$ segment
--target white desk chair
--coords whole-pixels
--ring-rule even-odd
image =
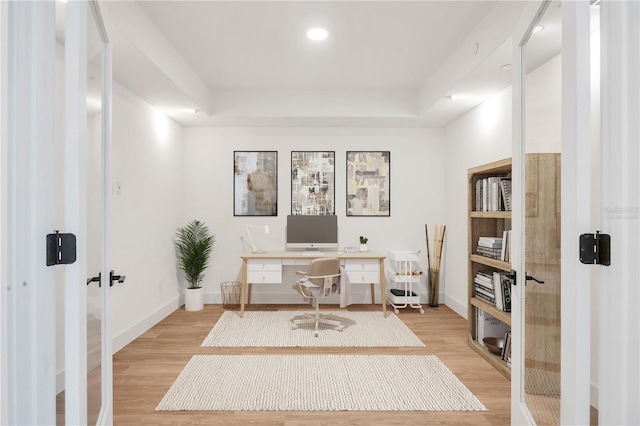
[[[337,291],[338,287],[337,283],[340,276],[340,260],[337,258],[316,258],[311,261],[308,272],[296,271],[298,278],[293,288],[299,292],[303,297],[312,299],[315,304],[315,315],[307,315],[303,318],[294,320],[292,328],[296,329],[298,325],[305,324],[315,323],[315,329],[314,333],[317,338],[319,333],[318,329],[319,323],[336,326],[335,330],[342,331],[344,325],[339,321],[333,320],[320,316],[319,308],[321,299],[329,296]]]

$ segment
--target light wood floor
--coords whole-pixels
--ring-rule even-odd
[[[200,345],[224,310],[220,305],[205,305],[205,310],[197,312],[188,312],[181,308],[113,356],[114,402],[114,425],[190,425],[197,424],[242,425],[422,425],[430,424],[463,425],[506,425],[510,423],[510,383],[499,373],[467,346],[467,322],[444,305],[437,308],[427,307],[424,315],[409,309],[401,310],[399,316],[405,323],[425,344],[426,348],[201,348]],[[407,354],[434,354],[473,392],[489,410],[484,412],[219,412],[155,412],[155,407],[194,354],[258,354],[262,353],[284,353]],[[277,310],[309,309],[308,305],[251,305],[246,309]],[[348,309],[354,311],[380,311],[380,305],[357,305]],[[336,309],[336,306],[323,306],[323,309]]]

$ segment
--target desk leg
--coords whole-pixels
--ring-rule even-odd
[[[244,314],[245,303],[245,299],[247,287],[247,260],[243,258],[242,271],[242,282],[241,286],[240,305],[240,317],[243,318]]]
[[[384,259],[380,259],[380,283],[381,301],[382,307],[383,317],[387,318],[386,305],[386,287],[385,282],[384,263]]]
[[[248,283],[248,291],[247,300],[247,304],[250,304],[251,302],[252,287],[252,283]]]
[[[375,304],[375,288],[374,283],[370,283],[371,297],[371,304]]]

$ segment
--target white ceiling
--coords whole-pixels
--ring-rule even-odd
[[[185,126],[369,126],[442,127],[510,84],[511,75],[500,67],[510,61],[511,51],[509,35],[521,8],[521,2],[473,1],[150,1],[129,2],[109,1],[102,4],[113,53],[113,74],[116,81]],[[325,27],[330,35],[324,42],[313,42],[305,37],[306,29],[317,26]],[[459,90],[468,96],[462,101],[450,101],[444,97]]]

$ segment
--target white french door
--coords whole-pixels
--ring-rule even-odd
[[[561,249],[560,330],[561,354],[559,395],[535,393],[531,381],[530,369],[551,366],[531,359],[527,343],[541,336],[531,332],[531,324],[544,317],[526,312],[537,307],[527,299],[532,285],[520,278],[514,297],[513,327],[517,328],[512,379],[512,423],[517,424],[590,424],[589,405],[598,408],[598,423],[605,425],[640,425],[640,312],[637,307],[640,296],[638,281],[640,270],[640,143],[640,3],[633,1],[602,1],[591,6],[589,1],[562,2],[561,144],[558,151],[561,158]],[[527,158],[535,147],[528,146],[534,137],[526,130],[535,106],[528,102],[535,93],[528,83],[532,74],[526,69],[536,37],[532,29],[542,24],[556,1],[531,5],[520,27],[521,42],[514,52],[519,67],[514,83],[514,173],[520,184],[518,212],[514,212],[514,233],[519,232],[522,244],[514,255],[521,261],[515,266],[520,277],[532,270],[530,235],[532,220],[530,196],[540,191],[531,191]],[[588,249],[579,247],[577,236],[596,232],[610,235],[610,265],[583,265],[577,259]],[[535,398],[552,404],[553,417],[543,416]],[[546,327],[553,323],[547,318]]]
[[[65,280],[65,424],[112,424],[112,403],[111,338],[109,328],[109,290],[111,284],[108,263],[108,191],[111,63],[108,40],[98,2],[68,2],[65,7],[65,130],[65,227],[78,236],[78,263],[67,266]]]
[[[514,249],[515,269],[518,277],[514,295],[512,322],[514,341],[512,375],[512,424],[590,424],[590,357],[591,279],[593,266],[584,265],[579,262],[578,235],[595,231],[592,216],[592,178],[590,129],[592,124],[590,68],[590,5],[588,1],[566,2],[549,0],[529,3],[515,36],[514,59],[514,177],[517,188],[517,203],[514,207],[514,240],[521,243]]]
[[[2,1],[0,7],[0,255],[0,424],[110,424],[112,420],[111,395],[111,339],[109,330],[108,217],[108,159],[109,101],[111,73],[108,43],[97,2],[40,2]],[[59,238],[49,238],[58,228],[61,233],[76,235],[77,260],[70,264],[55,264],[58,257],[47,242],[56,242]],[[102,286],[87,292],[87,278],[99,272]],[[99,320],[97,340],[86,338],[94,317]],[[97,98],[99,106],[88,115],[87,96]],[[64,409],[56,405],[57,389],[64,389]],[[98,371],[97,386],[88,388],[88,375]],[[55,20],[63,14],[65,24],[62,38]],[[62,78],[58,78],[57,69],[64,69],[64,90],[55,90],[62,86]],[[57,329],[64,328],[64,345],[57,338]],[[62,53],[58,45],[64,45],[64,60],[56,58]],[[64,321],[59,321],[56,311],[64,312]],[[64,356],[64,367],[55,360]],[[89,361],[88,354],[100,354]]]

